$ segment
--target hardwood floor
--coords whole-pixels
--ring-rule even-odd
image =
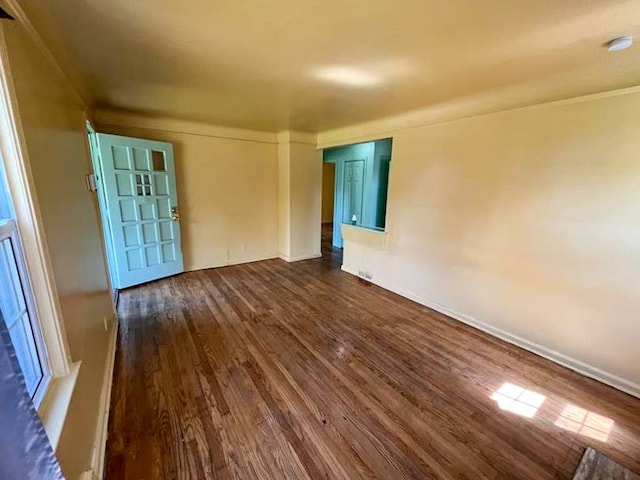
[[[323,258],[291,264],[274,260],[185,274],[121,292],[120,329],[109,430],[106,475],[108,479],[305,478],[571,479],[586,446],[592,446],[632,470],[640,473],[640,401],[340,271],[340,251],[331,249]]]

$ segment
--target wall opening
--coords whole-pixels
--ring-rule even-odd
[[[334,212],[335,202],[335,187],[336,163],[332,162],[323,162],[322,177],[322,193],[321,234],[321,249],[323,254],[331,253],[333,247]]]
[[[323,159],[324,165],[330,164],[334,165],[335,173],[334,181],[332,246],[341,248],[343,244],[341,226],[346,224],[377,231],[385,231],[389,175],[392,155],[392,138],[326,149],[323,153]],[[324,169],[323,172],[323,225],[325,222],[325,208]]]

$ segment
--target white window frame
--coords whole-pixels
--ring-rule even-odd
[[[20,243],[33,294],[34,307],[40,328],[42,343],[47,365],[43,365],[43,370],[49,372],[52,377],[65,377],[77,370],[73,367],[61,313],[51,260],[49,256],[44,228],[37,198],[13,81],[4,33],[4,27],[0,24],[0,154],[20,236]],[[48,392],[42,391],[40,401]]]
[[[42,376],[32,397],[32,400],[36,407],[40,405],[48,388],[51,378],[51,376],[47,352],[41,330],[31,286],[24,255],[16,223],[14,219],[4,219],[0,221],[0,242],[7,240],[11,241],[11,246],[27,311],[35,348],[38,356],[37,361],[42,372]]]

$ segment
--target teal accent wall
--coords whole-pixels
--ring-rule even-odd
[[[327,149],[323,153],[323,162],[336,163],[334,214],[333,245],[342,249],[342,239],[341,226],[343,222],[350,223],[352,212],[358,211],[356,225],[365,228],[380,230],[385,230],[387,196],[392,147],[392,138]],[[351,167],[360,161],[364,163],[364,172]],[[353,186],[362,179],[362,200],[360,201],[360,189]]]

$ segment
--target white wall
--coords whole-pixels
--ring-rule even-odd
[[[288,140],[279,141],[278,150],[278,255],[285,260],[290,258],[291,252],[291,159],[291,151],[290,144]]]
[[[322,200],[322,159],[321,152],[317,150],[315,137],[303,133],[286,131],[279,134],[278,160],[279,184],[279,256],[286,261],[295,261],[320,257]]]
[[[97,130],[101,132],[169,142],[174,146],[183,250],[186,270],[196,270],[278,257],[278,148],[276,136],[264,138],[260,136],[243,138],[236,131],[236,138],[225,138],[224,133],[198,131],[195,126],[177,131],[169,121],[155,121],[147,127],[98,124]]]
[[[291,173],[291,259],[301,259],[320,255],[321,233],[322,185],[322,157],[315,144],[291,143],[291,156],[292,160]]]
[[[111,114],[98,114],[97,131],[107,133],[170,142],[174,147],[183,249],[186,270],[195,270],[280,257],[292,261],[320,256],[320,232],[322,189],[322,161],[315,136],[297,132],[284,132],[280,135],[219,127],[175,120]]]
[[[386,233],[384,241],[363,241],[353,234],[345,242],[344,269],[352,273],[368,272],[375,283],[465,320],[640,396],[640,319],[640,195],[640,93],[539,106],[394,132]],[[341,132],[331,132],[332,145]]]

